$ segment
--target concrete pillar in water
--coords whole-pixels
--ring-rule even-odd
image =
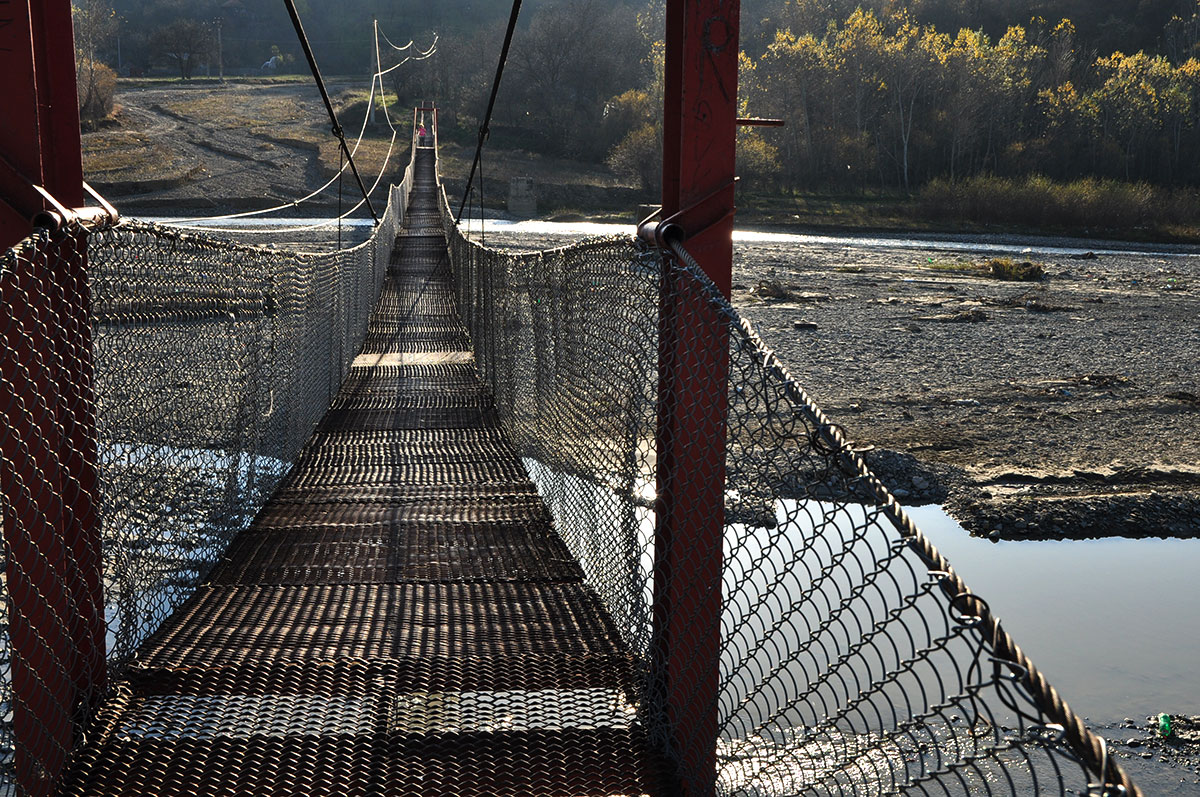
[[[507,209],[512,215],[531,217],[537,215],[537,197],[533,177],[511,177],[510,182],[507,203]]]

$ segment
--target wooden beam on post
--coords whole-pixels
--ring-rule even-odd
[[[659,389],[653,635],[655,685],[671,732],[669,756],[678,763],[677,788],[686,797],[709,797],[715,790],[720,631],[729,328],[696,281],[667,273],[664,277],[660,313]],[[684,246],[726,298],[731,288],[737,101],[739,0],[667,0],[662,230],[671,227],[670,236]]]

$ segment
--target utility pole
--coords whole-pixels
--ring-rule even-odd
[[[376,81],[379,84],[381,95],[383,91],[383,84],[379,44],[378,21],[373,19],[374,38],[373,42],[374,48],[374,62],[371,66],[375,72],[375,76],[372,82],[373,87]],[[369,124],[373,126],[376,124],[376,102],[372,100],[370,108]]]
[[[222,37],[222,18],[219,16],[214,19],[216,31],[219,78],[221,83],[224,83],[223,64]]]

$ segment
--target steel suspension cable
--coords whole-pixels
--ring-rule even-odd
[[[385,70],[381,68],[379,41],[375,39],[376,61],[376,71],[372,77],[371,92],[366,110],[351,153],[356,155],[365,135],[370,115],[370,108],[373,104],[376,83],[378,84],[380,97],[383,104],[385,119],[393,135],[392,144],[398,132],[390,116],[386,100],[386,91],[381,78],[411,60],[424,60],[436,53],[439,36],[436,32],[430,47],[416,56],[410,56]],[[297,199],[270,207],[241,212],[175,220],[165,222],[173,226],[183,226],[195,229],[209,229],[192,226],[200,223],[244,218],[274,213],[295,208],[321,194],[339,180],[347,167],[343,155],[339,152],[342,164],[338,172],[325,183],[304,196]],[[376,34],[388,38],[378,28],[376,22]],[[371,190],[372,194],[379,181],[378,177]],[[388,158],[391,153],[391,145],[389,145]]]
[[[364,201],[376,224],[380,223],[379,218],[370,202],[369,195],[356,167],[323,80],[310,45],[304,32],[300,18],[296,9],[294,0],[284,0],[295,29],[324,103],[332,123],[332,132],[338,139],[342,150],[350,164],[351,169],[362,193]]]
[[[513,0],[512,8],[504,42],[497,66],[496,72],[488,104],[478,136],[477,146],[466,188],[455,219],[456,225],[461,218],[476,171],[480,164],[481,155],[483,144],[490,134],[489,126],[507,58],[519,13],[522,0]]]

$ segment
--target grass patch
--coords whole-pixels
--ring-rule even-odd
[[[290,74],[288,75],[253,76],[234,76],[225,78],[224,83],[217,77],[195,77],[186,81],[176,76],[167,76],[126,78],[118,77],[117,84],[119,89],[154,88],[165,88],[173,85],[182,86],[209,86],[213,87],[232,84],[259,85],[313,83],[313,77],[308,74]],[[327,82],[332,79],[327,77]]]
[[[767,300],[788,301],[793,299],[796,295],[794,291],[777,280],[771,279],[764,279],[759,281],[752,291],[753,296],[758,299]]]
[[[855,194],[776,194],[739,188],[737,198],[739,220],[743,222],[778,225],[799,225],[820,229],[912,229],[922,226],[909,211],[910,200],[902,194],[872,191]]]
[[[368,101],[371,96],[371,91],[367,89],[360,90],[345,90],[339,93],[335,100],[336,109],[339,116],[345,115],[349,117],[358,118],[366,111]],[[412,109],[398,104],[398,97],[393,91],[385,91],[382,95],[376,90],[375,95],[375,105],[380,116],[379,123],[383,123],[382,114],[385,107],[391,115],[393,123],[398,126],[402,123],[410,126],[412,117]]]
[[[217,124],[224,128],[245,128],[260,129],[264,127],[280,125],[288,126],[312,124],[316,120],[291,97],[251,97],[243,93],[214,92],[192,96],[165,104],[165,109],[175,115]]]
[[[1003,230],[1012,232],[1153,241],[1186,242],[1200,241],[1200,194],[1193,189],[1157,187],[1146,184],[1089,178],[1062,183],[1040,176],[1025,178],[978,177],[955,181],[934,180],[912,194],[891,190],[868,189],[852,193],[824,193],[774,192],[738,187],[738,221],[744,223],[840,231],[968,232],[987,233]]]
[[[386,157],[387,159],[390,135],[385,140],[364,138],[354,152],[354,138],[348,137],[347,144],[354,153],[354,160],[362,178],[368,187],[383,166]],[[337,140],[326,134],[325,139],[318,142],[320,166],[326,179],[337,174],[342,156],[340,145]],[[398,137],[387,164],[386,177],[398,182],[402,178],[408,155],[407,141]],[[346,186],[358,191],[352,173],[348,168],[344,175]]]
[[[169,164],[173,159],[172,152],[160,143],[150,141],[148,137],[139,131],[121,130],[108,130],[85,134],[81,137],[83,165],[85,174],[109,178],[122,172],[139,172],[152,163],[160,165]]]
[[[1040,281],[1046,278],[1045,268],[1042,264],[1029,261],[1015,261],[1010,257],[997,257],[986,260],[982,263],[966,260],[942,261],[929,258],[923,267],[933,271],[950,274],[985,277],[1003,281],[1026,282]]]
[[[982,270],[979,265],[970,261],[938,261],[931,258],[926,262],[925,267],[931,270],[940,272],[961,273],[976,273]]]
[[[1041,264],[1028,261],[1018,262],[1009,257],[991,258],[984,267],[988,274],[995,279],[1005,281],[1031,282],[1043,280],[1046,276],[1045,269]]]
[[[85,151],[83,155],[84,172],[90,175],[108,175],[122,171],[139,169],[146,163],[153,160],[161,160],[166,153],[157,147],[149,146],[144,148],[106,149]]]

